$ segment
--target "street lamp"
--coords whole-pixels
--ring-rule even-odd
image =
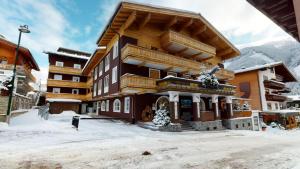
[[[14,89],[14,85],[16,74],[16,67],[18,59],[18,55],[19,51],[20,43],[22,33],[30,33],[30,30],[29,30],[27,25],[21,25],[18,30],[19,30],[19,35],[18,42],[16,50],[15,60],[14,65],[13,74],[11,83],[12,87],[10,88],[8,104],[7,115],[9,117],[11,110],[11,105],[13,94]]]

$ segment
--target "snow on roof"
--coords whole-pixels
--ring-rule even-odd
[[[300,95],[289,95],[291,96],[287,96],[290,100],[295,101],[300,101]]]
[[[44,53],[48,54],[52,54],[61,55],[69,57],[83,59],[87,60],[91,57],[84,56],[86,55],[81,55],[73,54],[62,52],[58,52],[44,51]]]
[[[283,64],[283,62],[281,61],[279,62],[274,62],[261,65],[256,65],[251,67],[239,69],[240,70],[235,70],[234,73],[241,73],[251,71],[260,69],[273,67],[276,66]]]
[[[300,110],[294,110],[288,109],[284,109],[282,110],[270,110],[264,111],[261,113],[272,114],[300,114]]]
[[[66,99],[52,98],[48,98],[50,99],[46,99],[46,101],[51,102],[72,102],[77,103],[75,102],[80,103],[81,101],[82,100],[70,99]]]

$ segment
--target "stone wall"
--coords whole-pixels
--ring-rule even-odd
[[[250,117],[246,118],[237,118],[225,120],[223,120],[223,124],[227,129],[238,130],[253,130],[252,118]]]
[[[216,120],[214,121],[204,121],[206,122],[198,121],[194,121],[190,122],[191,126],[196,130],[201,131],[206,131],[217,130],[221,130],[223,129],[222,122],[221,120]]]

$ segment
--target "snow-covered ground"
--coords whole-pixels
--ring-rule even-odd
[[[230,131],[230,130],[210,132],[202,132],[194,131],[175,133],[153,131],[141,128],[135,125],[127,124],[122,122],[105,120],[81,120],[79,130],[77,131],[71,127],[71,117],[75,114],[71,112],[65,112],[59,115],[51,115],[48,121],[43,120],[38,117],[36,109],[11,119],[11,123],[8,127],[5,123],[0,123],[0,168],[8,169],[15,168],[41,168],[45,169],[50,168],[68,168],[72,169],[83,168],[156,168],[203,168],[207,169],[218,168],[300,168],[300,130],[284,131],[269,128],[266,132],[244,131]],[[145,151],[149,151],[151,155],[141,155]]]

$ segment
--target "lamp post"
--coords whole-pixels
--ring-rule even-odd
[[[11,84],[12,85],[9,92],[10,93],[9,96],[8,104],[7,115],[9,117],[11,110],[12,97],[13,97],[14,86],[16,74],[16,67],[18,59],[18,55],[19,51],[20,43],[22,33],[30,33],[30,30],[29,30],[27,25],[21,25],[18,30],[19,30],[19,35],[18,42],[16,50],[15,60],[14,65],[13,74]]]

